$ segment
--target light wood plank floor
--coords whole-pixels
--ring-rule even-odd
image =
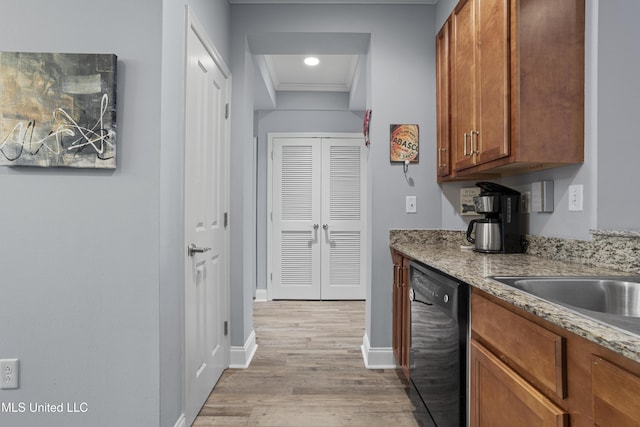
[[[254,326],[259,347],[249,369],[230,369],[224,372],[193,425],[198,426],[261,426],[278,427],[383,426],[387,427],[406,426],[423,426],[423,419],[428,416],[421,407],[412,403],[412,395],[406,382],[396,370],[368,370],[364,366],[360,347],[364,333],[365,303],[361,301],[271,301],[254,303]]]

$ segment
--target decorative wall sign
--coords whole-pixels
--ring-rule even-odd
[[[116,169],[116,74],[117,56],[110,54],[83,54],[0,52],[0,165],[21,166],[92,168]]]
[[[418,162],[419,158],[419,129],[417,124],[392,124],[390,127],[390,160],[393,162]]]
[[[460,207],[459,209],[460,215],[478,215],[475,210],[474,198],[480,194],[481,189],[477,187],[473,187],[469,188],[460,188]]]

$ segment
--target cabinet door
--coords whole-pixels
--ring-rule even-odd
[[[521,426],[548,426],[559,427],[568,426],[568,413],[558,407],[536,389],[519,376],[496,357],[476,341],[472,339],[471,343],[470,414],[470,427]]]
[[[453,31],[452,81],[452,136],[453,162],[454,170],[466,169],[474,164],[471,152],[471,132],[475,129],[476,69],[475,57],[476,47],[476,25],[475,16],[476,0],[461,0],[452,15]]]
[[[476,59],[477,75],[477,94],[476,131],[472,137],[472,150],[478,164],[484,163],[509,155],[510,142],[509,131],[510,102],[509,37],[509,9],[508,0],[483,0],[478,2],[476,10],[478,38]]]
[[[451,118],[450,103],[450,43],[450,24],[447,20],[436,37],[436,71],[437,123],[437,177],[448,177],[451,172],[450,157],[450,122]]]
[[[637,400],[640,395],[640,378],[625,370],[597,356],[593,356],[591,366],[593,397],[593,407],[594,425],[599,426],[634,427],[640,425],[640,405]]]
[[[401,364],[404,374],[408,380],[410,377],[410,356],[411,334],[411,312],[409,292],[409,266],[410,260],[404,257],[403,262],[402,274],[401,299],[402,303],[401,318],[402,331],[401,336]]]
[[[401,351],[402,333],[402,269],[403,257],[398,253],[392,250],[393,272],[393,287],[392,296],[393,300],[392,305],[392,346],[397,365],[401,365],[402,357]]]

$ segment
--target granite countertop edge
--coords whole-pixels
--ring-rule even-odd
[[[390,247],[407,257],[432,267],[450,276],[522,309],[564,329],[613,351],[636,362],[640,362],[640,336],[603,323],[576,312],[508,286],[489,278],[489,276],[523,276],[527,275],[546,276],[577,276],[630,275],[626,272],[607,268],[592,267],[566,261],[561,261],[523,254],[484,254],[469,250],[460,246],[452,246],[450,242],[430,241],[409,241],[400,239],[390,241]]]

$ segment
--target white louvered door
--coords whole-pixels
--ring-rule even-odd
[[[269,293],[272,299],[365,299],[365,288],[364,241],[366,175],[363,142],[362,137],[299,137],[280,136],[271,138],[272,161],[271,212]]]
[[[318,262],[320,255],[320,247],[318,243],[320,216],[320,200],[317,196],[321,190],[321,179],[320,156],[320,144],[316,144],[312,138],[285,138],[274,140],[273,147],[273,258],[273,278],[272,299],[320,299],[320,266]]]
[[[329,139],[322,142],[322,227],[321,250],[321,297],[326,300],[357,299],[365,299],[364,269],[363,214],[363,186],[366,177],[364,176],[363,141],[356,139]]]

